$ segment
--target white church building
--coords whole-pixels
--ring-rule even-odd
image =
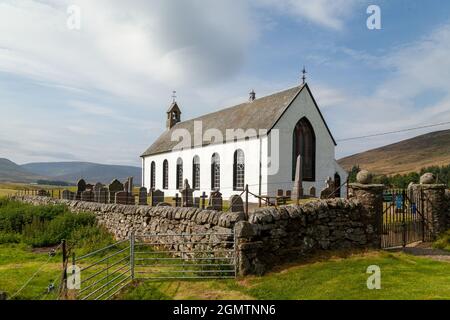
[[[194,191],[194,196],[198,197],[204,192],[220,191],[225,199],[242,192],[247,184],[250,192],[257,195],[276,196],[279,190],[294,190],[296,160],[299,154],[302,159],[303,189],[305,194],[309,194],[313,186],[318,197],[321,190],[326,187],[326,181],[330,176],[338,187],[347,180],[347,172],[339,166],[335,159],[335,151],[336,143],[317,104],[307,83],[257,99],[252,90],[249,100],[241,104],[185,121],[181,121],[181,110],[175,99],[167,112],[167,129],[142,155],[142,184],[149,190],[162,190],[167,198],[179,194],[186,178]],[[338,191],[343,197],[346,191],[344,187]],[[256,198],[250,196],[249,200],[256,202]]]

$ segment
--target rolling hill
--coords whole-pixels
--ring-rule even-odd
[[[347,170],[351,169],[353,165],[359,165],[361,169],[366,169],[376,174],[403,174],[415,171],[420,171],[421,168],[432,166],[442,166],[450,164],[450,130],[444,130],[430,133],[389,145],[343,158],[338,161],[341,166]]]
[[[0,158],[0,182],[11,182],[30,183],[40,179],[46,179],[46,177],[31,172],[11,161],[7,159]]]
[[[134,182],[137,186],[141,184],[141,168],[132,166],[108,165],[84,162],[57,162],[53,163],[31,163],[20,166],[28,171],[38,175],[42,175],[48,177],[52,180],[72,182],[75,182],[82,178],[91,183],[100,182],[106,184],[117,178],[122,181],[131,176],[134,177]]]
[[[141,185],[141,168],[132,166],[106,165],[83,162],[79,162],[31,163],[23,165],[19,165],[7,159],[0,158],[0,182],[34,183],[38,180],[61,181],[73,183],[82,178],[91,183],[101,182],[106,184],[117,178],[122,181],[131,176],[134,177],[134,181],[135,185]]]

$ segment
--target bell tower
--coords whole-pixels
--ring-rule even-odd
[[[173,101],[169,108],[167,112],[167,117],[166,126],[169,130],[174,126],[181,121],[181,111],[176,101],[176,93],[174,90],[173,95]]]

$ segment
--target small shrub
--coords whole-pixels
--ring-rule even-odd
[[[442,249],[450,251],[450,230],[449,230],[442,235],[439,238],[433,245],[435,248]]]

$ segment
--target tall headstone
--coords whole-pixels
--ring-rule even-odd
[[[242,198],[238,195],[235,195],[231,196],[229,201],[230,203],[230,208],[231,212],[244,212],[244,204]]]
[[[164,203],[164,192],[160,190],[152,190],[151,193],[151,205],[154,207],[158,205],[160,203]]]
[[[296,165],[295,180],[293,188],[292,197],[294,200],[298,200],[302,198],[303,194],[303,184],[302,186],[303,179],[302,166],[302,162],[301,155],[299,155],[296,161]]]
[[[189,179],[185,179],[183,189],[181,190],[182,200],[182,206],[185,207],[192,207],[193,205],[193,190],[190,186],[188,180]]]
[[[77,187],[76,200],[81,200],[81,196],[82,192],[86,191],[86,183],[84,179],[80,179],[77,184]]]
[[[124,185],[124,190],[122,191],[126,191],[131,194],[133,193],[133,187],[134,189],[133,181],[133,177],[128,177],[127,180]]]
[[[211,192],[209,200],[208,208],[211,208],[212,210],[221,211],[223,210],[223,201],[222,194],[218,191],[213,191],[215,192]]]
[[[100,191],[103,187],[103,184],[102,184],[98,182],[99,183],[96,183],[93,189],[94,193],[94,200],[95,202],[99,202],[99,199],[98,201]]]
[[[148,205],[147,198],[148,193],[147,192],[147,188],[143,187],[142,186],[139,190],[139,205]]]
[[[122,191],[124,190],[124,186],[123,185],[119,180],[115,179],[110,183],[108,187],[109,191],[109,202],[111,203],[115,203],[115,194],[120,191]]]

